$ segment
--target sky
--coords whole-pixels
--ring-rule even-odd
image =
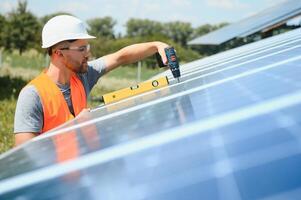
[[[258,12],[268,8],[284,1],[285,0],[47,0],[27,0],[28,4],[28,9],[35,15],[39,17],[61,11],[68,12],[83,20],[85,20],[100,17],[110,16],[118,22],[115,28],[116,33],[120,32],[124,34],[126,21],[131,18],[148,19],[163,22],[177,21],[190,22],[194,28],[207,23],[214,24],[225,22],[232,23],[255,14]],[[18,0],[0,0],[0,13],[4,15],[16,7]]]

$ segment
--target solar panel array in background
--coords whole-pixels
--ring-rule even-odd
[[[301,96],[300,64],[301,58],[301,35],[299,29],[288,33],[233,50],[183,66],[183,76],[180,84],[175,84],[163,89],[145,94],[97,109],[53,131],[1,156],[0,169],[0,198],[6,199],[163,199],[298,199],[301,194],[301,150],[300,146]]]
[[[241,37],[245,37],[262,30],[283,22],[291,18],[301,14],[301,1],[297,0],[289,0],[280,4],[265,10],[259,13],[247,18],[235,23],[229,25],[215,31],[209,33],[203,36],[201,36],[189,42],[189,44],[194,45],[202,45],[200,44],[207,45],[205,44],[214,45],[218,45],[228,41],[232,39]]]

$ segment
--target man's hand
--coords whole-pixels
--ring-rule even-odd
[[[163,61],[164,65],[167,65],[168,62],[167,57],[165,53],[165,50],[164,49],[170,46],[166,44],[161,42],[158,42],[157,46],[158,52],[160,55],[162,59],[162,63]]]
[[[23,143],[24,143],[29,140],[37,136],[39,134],[37,133],[16,133],[15,136],[15,146],[17,146]]]

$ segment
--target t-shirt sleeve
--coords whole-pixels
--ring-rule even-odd
[[[39,95],[38,95],[37,91],[34,86],[26,86],[26,87],[22,89],[19,95],[16,108],[14,122],[14,133],[29,132],[37,133],[41,133],[43,125],[43,111],[42,106]]]
[[[88,69],[87,73],[81,74],[80,73],[80,77],[82,81],[86,91],[87,95],[88,96],[90,92],[96,83],[97,83],[98,79],[106,73],[106,67],[105,62],[103,57],[90,61],[88,63]]]

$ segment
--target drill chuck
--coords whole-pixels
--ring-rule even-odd
[[[170,67],[172,73],[174,78],[179,78],[181,76],[179,68],[174,68]]]

